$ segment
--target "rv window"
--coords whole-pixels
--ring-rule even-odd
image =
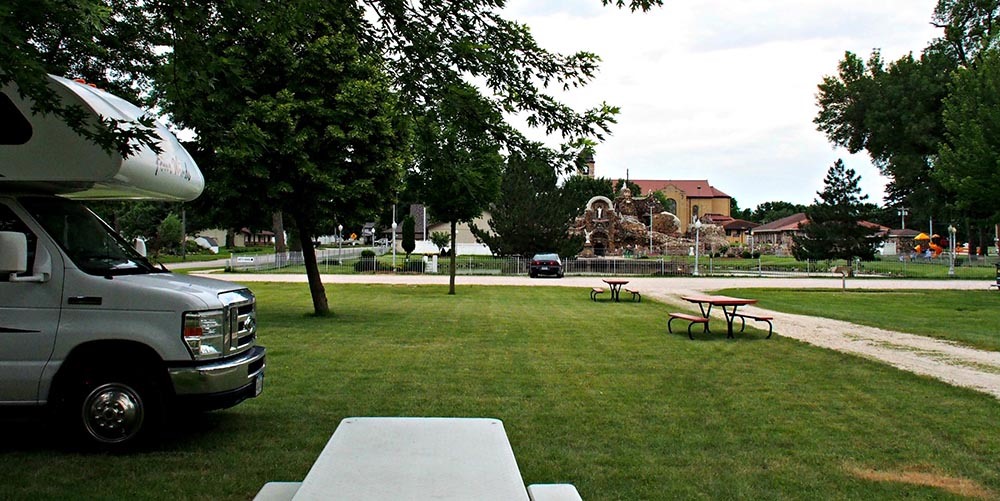
[[[0,231],[20,232],[25,234],[27,239],[27,271],[19,275],[31,275],[33,269],[37,238],[8,206],[0,203]],[[9,274],[0,274],[0,282],[4,282],[8,281]]]
[[[155,273],[159,271],[106,224],[81,204],[56,197],[22,197],[20,202],[81,271],[89,274],[107,276]]]
[[[0,145],[18,145],[27,143],[32,135],[32,129],[30,124],[5,93],[0,93]]]

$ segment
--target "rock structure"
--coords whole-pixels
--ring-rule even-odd
[[[680,232],[681,223],[674,214],[664,211],[660,203],[652,197],[639,197],[633,198],[630,190],[625,186],[614,201],[602,196],[593,197],[587,204],[583,214],[574,219],[569,234],[585,237],[584,250],[578,257],[592,257],[678,253],[677,249],[688,247],[688,239],[682,238]],[[650,215],[652,213],[652,248],[649,229]]]

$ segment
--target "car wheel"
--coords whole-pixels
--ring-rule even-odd
[[[529,272],[529,278],[537,278],[537,274],[533,272]]]
[[[145,441],[158,426],[162,409],[160,393],[150,378],[143,378],[140,372],[117,375],[103,374],[84,378],[78,387],[68,411],[74,415],[82,440],[90,446],[113,451],[129,449]]]

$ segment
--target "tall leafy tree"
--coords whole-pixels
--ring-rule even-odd
[[[498,196],[503,158],[499,152],[499,142],[493,133],[502,121],[501,117],[484,101],[476,90],[467,84],[458,84],[450,87],[439,102],[417,121],[417,138],[414,151],[416,163],[408,178],[411,188],[420,195],[436,218],[450,223],[451,243],[451,268],[448,294],[455,295],[456,236],[458,222],[470,222],[481,214]]]
[[[960,212],[981,220],[1000,221],[1000,52],[992,49],[975,69],[966,69],[958,72],[954,81],[953,93],[945,100],[945,123],[948,142],[941,147],[939,167],[935,173],[940,181],[956,193],[956,207]]]
[[[1000,0],[939,0],[935,9],[932,23],[945,31],[941,41],[948,45],[963,67],[975,67],[980,59],[989,51],[998,48],[999,41],[997,35],[1000,31]]]
[[[867,195],[861,195],[859,184],[861,178],[851,169],[846,168],[842,160],[838,160],[829,169],[824,180],[824,190],[817,193],[819,197],[805,212],[810,221],[802,228],[804,235],[794,237],[793,255],[800,260],[841,259],[872,259],[880,240],[874,236],[871,228],[859,224]]]
[[[911,54],[886,66],[877,50],[866,62],[849,51],[840,65],[838,77],[825,77],[819,88],[817,100],[820,109],[814,121],[831,142],[855,153],[866,151],[874,163],[889,180],[886,190],[888,204],[908,206],[915,217],[931,217],[949,201],[949,194],[932,176],[938,146],[943,139],[942,101],[947,94],[952,73],[957,66],[957,60],[946,46],[939,44],[930,46],[917,60]]]
[[[206,163],[215,183],[226,190],[233,207],[250,205],[267,210],[277,209],[290,216],[303,253],[315,312],[322,315],[330,312],[315,257],[314,237],[332,231],[334,219],[348,220],[383,203],[402,175],[402,157],[407,140],[406,127],[379,59],[362,51],[357,22],[361,15],[353,3],[319,0],[305,0],[293,3],[247,2],[191,2],[164,13],[174,38],[168,66],[159,83],[175,121],[196,131],[209,156]]]

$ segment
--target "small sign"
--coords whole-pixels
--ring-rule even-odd
[[[239,263],[254,263],[255,259],[253,256],[237,256],[236,258],[236,262]]]

